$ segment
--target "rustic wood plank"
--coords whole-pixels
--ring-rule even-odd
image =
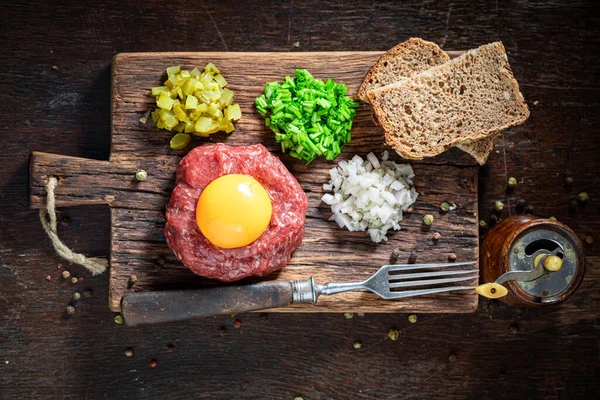
[[[279,146],[253,106],[254,98],[261,93],[265,82],[281,79],[295,68],[307,68],[319,78],[329,77],[347,84],[349,96],[355,95],[364,74],[381,53],[377,52],[291,53],[140,53],[122,54],[114,57],[112,73],[112,148],[109,162],[39,153],[33,153],[31,161],[30,204],[38,208],[44,200],[44,180],[51,174],[60,178],[56,192],[58,206],[106,203],[111,207],[112,241],[109,307],[119,312],[121,298],[126,292],[153,290],[169,287],[215,284],[190,273],[172,254],[163,239],[164,211],[174,185],[175,168],[185,151],[174,151],[167,146],[172,134],[140,124],[139,117],[154,103],[148,89],[161,83],[166,66],[180,64],[184,68],[202,67],[209,62],[215,62],[228,81],[244,114],[232,135],[219,134],[194,140],[193,146],[221,142],[236,146],[262,142],[274,154],[280,154]],[[295,253],[289,265],[268,279],[298,280],[313,275],[318,282],[349,281],[366,278],[380,266],[389,263],[392,250],[397,247],[401,250],[401,260],[407,260],[412,250],[424,254],[421,261],[446,261],[449,254],[454,253],[462,260],[477,260],[478,232],[476,227],[477,193],[477,170],[467,154],[456,152],[414,163],[417,189],[421,192],[414,215],[408,215],[403,224],[403,231],[392,234],[388,243],[374,245],[364,232],[345,232],[327,220],[331,215],[326,205],[321,202],[322,186],[328,179],[328,170],[335,164],[318,159],[309,166],[286,155],[281,155],[281,159],[300,182],[309,199],[308,217],[303,245]],[[275,311],[324,312],[383,312],[406,311],[435,312],[471,312],[478,306],[475,292],[455,292],[394,302],[380,300],[373,294],[355,293],[322,298],[318,307],[302,304]],[[340,157],[349,158],[355,154],[380,153],[385,147],[380,129],[373,124],[369,106],[362,106],[358,111],[353,128],[353,138]],[[439,216],[432,230],[422,230],[422,215],[428,211],[438,215],[438,205],[445,201],[455,202],[459,207],[455,212]],[[140,168],[149,172],[149,178],[141,183],[134,179],[135,171]],[[440,232],[444,238],[433,244],[431,238],[434,231]],[[127,283],[133,273],[139,278],[133,287]]]
[[[230,135],[220,134],[194,140],[194,146],[222,142],[232,145],[262,143],[275,154],[280,154],[279,146],[253,106],[254,98],[261,93],[265,82],[281,79],[295,68],[307,68],[318,77],[330,77],[347,84],[349,95],[355,95],[362,78],[372,63],[380,56],[381,52],[291,53],[138,53],[117,55],[113,61],[112,130],[112,150],[109,162],[39,153],[33,153],[31,160],[30,205],[38,208],[44,200],[44,183],[49,174],[58,176],[57,206],[106,203],[111,207],[112,241],[109,307],[119,312],[121,298],[126,292],[153,290],[169,287],[215,284],[190,273],[172,254],[163,239],[164,209],[174,186],[175,168],[185,151],[174,151],[167,146],[172,134],[140,124],[139,118],[154,103],[148,89],[160,84],[165,66],[179,63],[185,68],[201,67],[210,61],[220,67],[245,115],[236,125],[236,132]],[[281,159],[300,182],[309,199],[308,216],[303,246],[298,249],[287,268],[269,278],[294,280],[313,275],[318,282],[358,280],[366,278],[380,266],[389,263],[392,250],[397,247],[401,250],[401,260],[406,261],[413,250],[423,254],[423,262],[446,261],[450,253],[456,253],[460,260],[477,260],[477,171],[472,160],[460,151],[414,163],[417,189],[421,192],[414,215],[408,215],[403,224],[403,231],[392,234],[388,243],[375,245],[364,232],[345,232],[327,220],[331,215],[327,206],[320,201],[332,162],[318,159],[309,166],[286,155],[281,155]],[[369,312],[417,311],[424,312],[471,312],[478,306],[475,292],[455,292],[394,302],[380,300],[373,294],[355,293],[322,298],[318,307],[302,304],[275,311],[324,312],[356,311]],[[355,120],[352,140],[343,151],[341,158],[350,158],[355,154],[380,153],[385,147],[380,129],[373,124],[369,107],[362,105]],[[445,201],[455,202],[460,208],[447,215],[440,215],[431,231],[422,230],[421,218],[426,211],[438,215],[438,205]],[[135,171],[140,168],[149,172],[149,178],[141,183],[134,179]],[[434,231],[441,232],[443,239],[435,243],[430,239]],[[127,283],[133,273],[139,279],[133,287]]]

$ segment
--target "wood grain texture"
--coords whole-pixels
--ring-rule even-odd
[[[392,399],[595,399],[599,390],[600,308],[600,175],[600,79],[600,9],[597,1],[404,1],[316,1],[192,2],[184,0],[131,2],[41,0],[37,2],[15,0],[4,8],[0,34],[0,101],[5,106],[0,113],[0,385],[2,400],[45,399],[177,400],[186,399],[292,399],[301,395],[305,400]],[[588,267],[581,288],[566,303],[546,309],[526,309],[483,299],[474,314],[419,314],[415,325],[408,322],[406,313],[377,313],[349,319],[338,313],[240,314],[241,328],[233,328],[234,318],[222,317],[157,326],[127,328],[115,324],[107,305],[109,275],[94,276],[57,258],[39,222],[37,211],[29,208],[28,165],[32,150],[108,161],[110,146],[110,64],[115,53],[138,51],[383,51],[412,36],[432,40],[445,49],[465,49],[501,39],[508,52],[510,62],[532,114],[526,123],[503,134],[479,176],[479,215],[489,222],[494,200],[505,202],[504,216],[519,214],[514,205],[519,197],[535,207],[534,216],[554,216],[571,227],[582,239],[590,235],[595,241],[584,245]],[[110,209],[106,204],[60,208],[59,234],[72,249],[94,256],[108,256],[110,249]],[[93,289],[93,295],[75,304],[76,313],[69,317],[63,312],[75,290]],[[59,263],[85,280],[74,285],[60,278]],[[589,193],[592,201],[570,210],[568,205],[582,190]],[[506,178],[514,175],[521,183],[511,192],[506,192]],[[387,338],[390,327],[401,331],[397,342]],[[562,183],[568,175],[575,181],[569,188]],[[363,342],[360,351],[352,348],[355,339]],[[133,348],[134,357],[125,357],[126,348]],[[149,368],[150,359],[157,359],[157,368]]]
[[[372,244],[366,232],[342,232],[335,223],[327,221],[330,216],[329,207],[320,201],[323,194],[322,185],[329,180],[328,170],[336,164],[325,160],[315,160],[310,166],[281,153],[273,135],[253,106],[254,99],[263,91],[265,82],[280,80],[297,68],[305,68],[318,77],[348,84],[348,94],[354,97],[366,72],[382,53],[378,52],[349,52],[315,53],[129,53],[117,55],[113,60],[112,77],[112,134],[110,162],[36,153],[31,157],[30,202],[34,208],[43,204],[45,179],[52,174],[60,177],[56,191],[58,207],[105,203],[111,207],[112,235],[109,306],[112,311],[119,311],[122,297],[127,292],[157,290],[162,288],[195,287],[215,284],[191,273],[179,262],[166,245],[163,235],[165,209],[175,182],[175,167],[186,152],[169,149],[171,133],[140,124],[139,119],[155,103],[149,88],[161,84],[166,66],[180,65],[184,68],[202,67],[209,62],[215,63],[229,82],[229,88],[236,93],[235,101],[241,105],[243,117],[236,125],[236,132],[230,135],[216,134],[207,139],[195,138],[193,146],[222,142],[231,145],[263,144],[273,153],[279,155],[298,180],[310,199],[303,245],[296,251],[287,267],[267,278],[292,281],[314,276],[318,283],[363,280],[389,261],[392,250],[397,247],[401,250],[400,262],[407,262],[411,251],[423,253],[418,262],[447,262],[449,254],[455,253],[459,260],[476,260],[478,253],[477,202],[477,167],[466,154],[456,151],[414,163],[417,189],[421,194],[414,208],[415,212],[403,221],[403,230],[392,234],[386,244]],[[322,297],[318,306],[299,304],[272,311],[289,312],[382,312],[405,311],[432,312],[472,312],[477,306],[476,292],[461,291],[387,302],[370,293],[354,293]],[[358,110],[353,126],[353,139],[345,148],[339,159],[350,159],[355,153],[364,156],[372,151],[379,155],[386,148],[381,130],[372,123],[370,107],[364,106]],[[447,214],[439,214],[439,204],[445,201],[455,203],[459,208]],[[421,226],[424,213],[435,213],[436,221],[430,230]],[[140,183],[133,178],[137,169],[145,169],[150,177]],[[433,242],[433,232],[441,232],[443,239]],[[129,278],[133,273],[138,279],[135,285],[128,285]]]

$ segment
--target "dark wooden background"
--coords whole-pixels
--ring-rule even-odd
[[[389,1],[231,2],[162,1],[116,2],[15,2],[3,7],[0,35],[0,393],[1,399],[172,399],[195,398],[220,399],[337,399],[448,398],[574,399],[591,398],[599,392],[600,366],[600,226],[598,173],[600,166],[600,77],[599,73],[600,11],[593,1],[482,1],[470,3],[442,1],[398,2]],[[417,323],[411,325],[404,314],[369,314],[348,319],[340,314],[246,314],[238,316],[242,327],[234,329],[234,318],[225,317],[170,325],[132,328],[116,325],[107,307],[107,275],[92,277],[77,266],[68,269],[85,280],[74,285],[60,279],[59,261],[27,201],[27,170],[30,151],[35,150],[107,160],[109,148],[110,62],[115,53],[137,51],[285,51],[384,50],[413,35],[434,41],[447,50],[465,49],[502,39],[532,114],[527,124],[506,132],[486,166],[480,170],[480,215],[489,216],[493,201],[501,199],[508,205],[504,215],[515,214],[515,198],[522,197],[535,207],[534,215],[555,217],[571,226],[580,237],[592,236],[597,242],[586,246],[588,273],[578,293],[564,305],[543,309],[525,309],[482,300],[477,313],[465,315],[419,315]],[[106,255],[109,248],[109,210],[105,206],[62,209],[60,233],[71,247],[88,254]],[[68,318],[64,311],[74,290],[92,289],[93,294],[76,305],[77,312]],[[582,190],[592,195],[588,205],[569,210],[569,202]],[[505,192],[505,181],[511,175],[523,182],[511,193]],[[399,341],[388,340],[387,333],[392,326],[400,331]],[[562,184],[568,175],[575,180],[571,189]],[[363,342],[359,351],[352,348],[355,340]],[[127,347],[135,350],[132,358],[125,357]]]

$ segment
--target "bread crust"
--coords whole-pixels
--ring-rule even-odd
[[[438,46],[434,43],[418,38],[411,38],[397,45],[383,54],[367,73],[360,87],[356,97],[363,102],[369,102],[367,91],[373,89],[375,85],[372,80],[378,81],[388,74],[387,67],[384,63],[396,60],[401,60],[403,55],[414,49],[422,51],[424,55],[429,53],[430,63],[420,68],[410,68],[405,74],[407,77],[415,73],[421,72],[435,65],[438,65],[450,60],[449,56]],[[399,76],[391,76],[388,83],[395,81]],[[408,65],[408,61],[405,63]]]

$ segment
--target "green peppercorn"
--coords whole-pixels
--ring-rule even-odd
[[[446,202],[445,202],[440,205],[440,210],[443,212],[448,212],[450,209],[450,204]]]
[[[344,317],[347,319],[352,319],[354,315],[353,313],[344,313]]]
[[[355,341],[353,344],[354,349],[360,349],[362,347],[362,343],[359,341]]]
[[[494,210],[498,211],[502,211],[504,209],[504,205],[503,202],[499,201],[496,201],[494,204]]]
[[[76,311],[75,307],[74,307],[70,305],[69,305],[67,306],[66,307],[66,312],[70,315],[74,314]]]
[[[77,301],[81,299],[81,295],[80,292],[74,292],[72,295],[72,299],[75,301]]]
[[[433,224],[434,219],[433,215],[429,214],[428,214],[423,217],[423,222],[424,224],[429,226]]]
[[[511,176],[508,180],[508,185],[509,187],[513,187],[517,186],[518,182],[516,178],[512,177]]]
[[[141,170],[137,170],[135,176],[136,180],[141,181],[145,180],[148,176],[148,174],[145,170],[139,169]]]
[[[587,192],[582,192],[578,194],[578,200],[584,203],[588,201],[589,200],[589,196]]]
[[[393,328],[388,331],[388,337],[393,341],[394,341],[398,340],[399,336],[399,332],[397,329],[393,329]]]
[[[408,316],[408,321],[411,323],[416,323],[417,321],[417,316],[416,314],[412,314]]]
[[[547,219],[551,220],[556,221],[558,220],[553,216],[552,216]]]
[[[480,220],[479,222],[479,226],[483,229],[485,229],[487,226],[487,224],[485,220]]]
[[[114,322],[119,325],[122,325],[124,321],[123,322],[123,317],[119,314],[114,316]]]

